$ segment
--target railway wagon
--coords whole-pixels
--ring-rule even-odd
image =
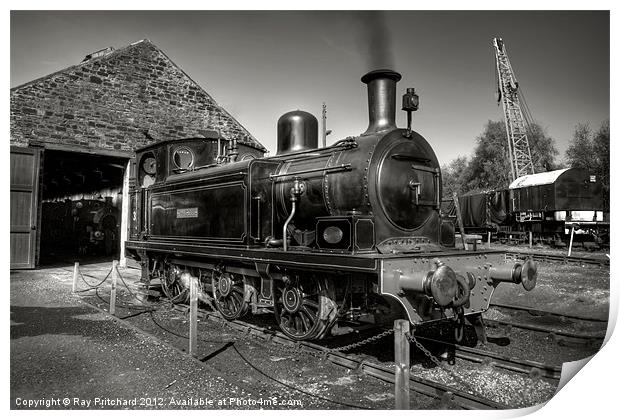
[[[510,194],[508,189],[494,190],[475,193],[470,193],[459,197],[459,205],[464,226],[467,231],[478,232],[490,230],[496,232],[500,231],[501,227],[509,225],[511,216],[510,203]],[[453,204],[447,206],[447,214],[456,217],[456,212]]]
[[[510,193],[510,203],[515,223],[523,225],[526,230],[549,235],[557,235],[568,234],[569,229],[574,226],[583,231],[604,231],[608,229],[609,223],[608,217],[603,210],[604,198],[601,183],[597,176],[584,169],[576,168],[568,168],[559,170],[523,176],[512,182],[509,187]]]
[[[502,189],[466,194],[459,197],[459,206],[466,232],[494,232],[500,237],[531,232],[542,240],[560,243],[573,231],[583,239],[592,240],[593,238],[600,243],[608,243],[609,229],[609,211],[605,210],[604,197],[600,180],[586,170],[578,168],[568,168],[559,170],[523,176],[511,183],[508,189]],[[444,213],[454,220],[456,216],[454,203],[444,203]]]
[[[136,186],[131,195],[131,226],[127,252],[141,262],[143,282],[159,281],[169,299],[178,302],[186,299],[189,279],[198,277],[202,298],[213,303],[226,319],[234,319],[251,314],[272,312],[282,332],[296,340],[319,339],[348,325],[385,324],[400,316],[418,324],[450,319],[460,326],[466,318],[474,321],[489,305],[494,288],[501,282],[520,284],[528,291],[536,284],[537,269],[535,261],[506,263],[504,253],[497,251],[465,252],[454,248],[454,226],[440,215],[441,177],[438,160],[429,142],[411,128],[411,113],[417,109],[419,98],[410,87],[403,96],[403,107],[408,117],[408,128],[398,128],[395,123],[396,85],[402,75],[391,70],[376,70],[361,77],[368,90],[369,126],[363,134],[343,139],[328,147],[318,148],[317,118],[304,111],[291,111],[277,121],[277,155],[267,158],[247,146],[219,138],[181,139],[162,142],[136,151]]]

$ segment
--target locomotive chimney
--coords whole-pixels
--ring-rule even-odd
[[[384,69],[372,71],[364,75],[360,80],[364,83],[368,85],[368,92],[369,124],[367,131],[361,135],[367,135],[378,132],[396,128],[395,116],[396,106],[396,83],[401,80],[401,75],[393,70]]]

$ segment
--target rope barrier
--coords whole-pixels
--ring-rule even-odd
[[[126,309],[145,310],[154,309],[167,304],[169,302],[164,302],[153,304],[145,303],[143,298],[133,292],[129,285],[125,281],[118,268],[118,264],[114,264],[113,260],[113,265],[104,278],[96,284],[92,284],[87,281],[80,269],[79,264],[76,262],[74,266],[74,279],[72,292],[78,294],[94,290],[97,297],[103,302],[110,306],[110,313],[114,315],[113,310],[117,307]],[[99,294],[99,290],[103,284],[107,281],[111,274],[116,274],[131,297],[141,303],[141,305],[116,304],[116,299],[106,300]],[[76,290],[78,277],[89,287],[81,290]],[[113,286],[113,293],[115,290]]]

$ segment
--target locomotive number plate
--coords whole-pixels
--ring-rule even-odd
[[[177,216],[176,214],[177,219],[192,218],[197,218],[198,216],[198,207],[194,207],[192,208],[177,209]]]

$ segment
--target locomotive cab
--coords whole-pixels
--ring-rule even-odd
[[[226,163],[254,159],[263,155],[262,151],[245,144],[239,144],[235,141],[229,141],[220,136],[217,132],[209,130],[204,132],[205,138],[191,138],[158,142],[136,151],[136,160],[138,167],[138,174],[137,179],[139,187],[146,188],[157,182],[165,182],[169,176],[176,174],[190,172],[212,167]]]
[[[224,139],[216,131],[206,130],[203,138],[193,138],[164,141],[156,143],[136,151],[136,186],[130,194],[131,212],[130,237],[135,238],[149,236],[153,227],[158,228],[153,223],[151,207],[153,206],[153,190],[174,182],[178,175],[185,174],[188,179],[199,177],[209,168],[216,168],[225,164],[237,161],[249,161],[263,156],[263,152],[251,146]],[[187,212],[188,217],[193,214],[192,206],[186,206],[191,209]]]

